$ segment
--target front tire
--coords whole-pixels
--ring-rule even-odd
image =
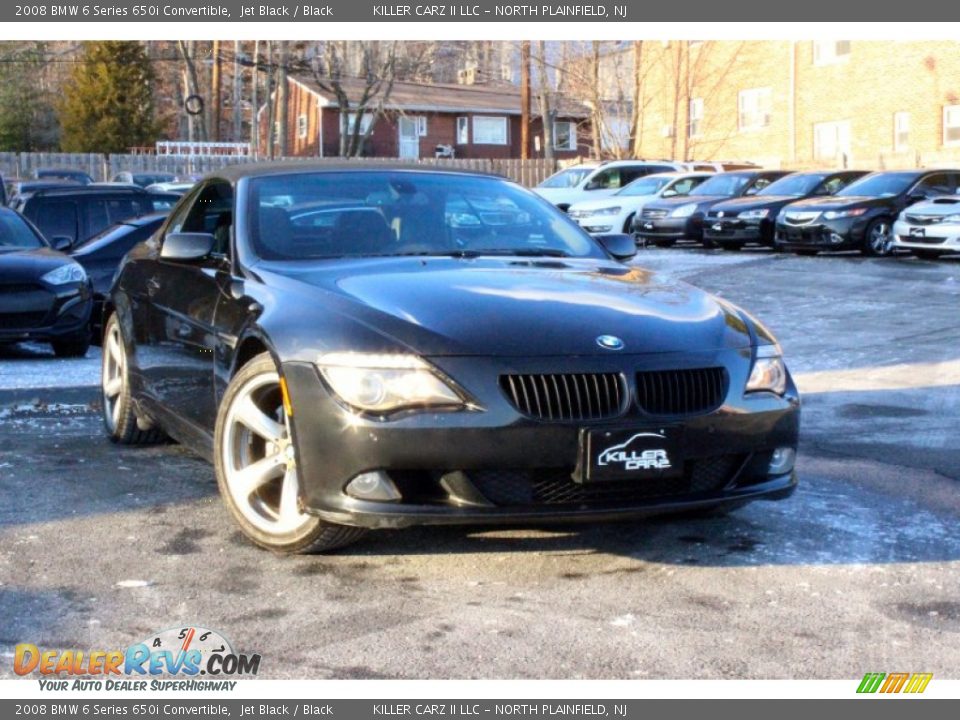
[[[102,349],[101,393],[103,424],[109,438],[114,443],[129,445],[137,445],[158,443],[165,439],[164,434],[144,420],[138,420],[134,407],[129,379],[128,362],[124,341],[117,314],[112,314],[107,322],[103,338]]]
[[[891,222],[886,218],[877,218],[870,223],[865,232],[864,243],[862,249],[862,254],[873,257],[882,257],[892,254],[892,242],[893,238]]]
[[[283,553],[313,553],[327,551],[352,543],[365,533],[365,529],[334,524],[304,512],[300,504],[300,486],[289,419],[284,408],[277,368],[269,353],[262,353],[245,365],[231,380],[219,409],[215,431],[215,467],[219,490],[228,509],[244,534],[254,543],[264,548]]]
[[[725,243],[720,246],[726,251],[738,251],[743,250],[744,244],[740,243]]]

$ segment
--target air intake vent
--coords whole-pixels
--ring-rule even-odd
[[[618,373],[593,373],[589,374],[549,374],[505,375],[500,377],[500,385],[516,409],[526,416],[542,420],[554,421],[593,420],[615,417],[623,413],[626,393],[624,379]]]
[[[726,394],[727,375],[723,367],[698,369],[637,372],[637,401],[642,410],[651,415],[684,415],[701,414],[712,411],[721,405]]]

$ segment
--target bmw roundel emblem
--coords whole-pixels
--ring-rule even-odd
[[[624,341],[616,336],[608,335],[601,335],[596,338],[596,341],[599,346],[605,349],[612,350],[620,350],[624,348]]]
[[[717,214],[718,217],[723,217],[724,215],[724,211],[719,211]]]

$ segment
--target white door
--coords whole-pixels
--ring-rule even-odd
[[[420,137],[419,134],[419,125],[416,117],[399,117],[399,157],[406,159],[419,159],[419,154]]]

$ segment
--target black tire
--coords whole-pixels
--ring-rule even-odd
[[[654,245],[659,248],[669,248],[675,246],[676,240],[671,239],[667,240],[661,239],[659,240],[653,240]]]
[[[892,254],[892,222],[889,218],[879,217],[870,222],[865,231],[863,243],[861,247],[861,253],[866,256],[873,257],[884,257]],[[881,236],[887,239],[882,241]]]
[[[139,419],[135,411],[129,380],[127,356],[122,332],[116,314],[112,314],[106,323],[104,335],[101,381],[101,413],[105,431],[112,442],[125,445],[143,445],[160,443],[166,440],[165,434],[145,419]],[[107,384],[108,380],[107,367],[113,357],[108,346],[107,339],[113,331],[117,333],[122,361],[119,368],[119,374],[121,385],[118,395],[108,395]]]
[[[940,251],[920,249],[911,249],[911,254],[920,259],[927,260],[938,260],[941,255]]]
[[[700,241],[703,247],[707,249],[716,249],[721,246],[714,241],[703,236]]]
[[[51,342],[52,348],[56,356],[62,358],[76,358],[85,357],[90,345],[90,337],[88,333],[84,333],[83,335],[71,338],[56,340]]]
[[[817,250],[796,250],[792,251],[798,256],[811,257],[818,255],[819,251]]]
[[[247,385],[261,376],[278,372],[270,353],[262,353],[252,359],[238,371],[229,384],[219,408],[214,436],[215,469],[219,491],[231,515],[245,536],[258,546],[277,552],[292,554],[306,554],[326,552],[351,544],[367,533],[367,529],[363,528],[334,524],[312,515],[293,531],[282,533],[269,533],[258,527],[247,518],[239,507],[228,485],[225,451],[231,405],[244,392]]]
[[[627,218],[624,224],[623,229],[623,233],[630,235],[635,235],[632,230],[635,217],[635,213],[631,213]]]
[[[744,245],[743,243],[725,243],[721,245],[723,250],[728,251],[739,251],[743,249]]]

